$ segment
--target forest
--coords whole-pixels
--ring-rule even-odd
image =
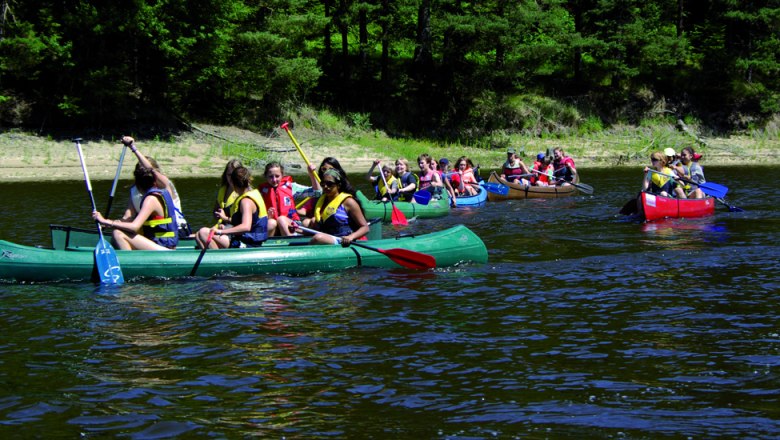
[[[325,108],[359,126],[378,128],[392,134],[441,138],[476,139],[495,131],[515,132],[562,129],[597,130],[612,124],[639,124],[648,117],[691,118],[716,131],[729,132],[758,127],[780,114],[780,0],[751,1],[617,0],[115,0],[0,0],[0,129],[25,128],[44,133],[74,127],[96,130],[132,126],[172,126],[185,119],[263,129],[293,117],[301,107]]]

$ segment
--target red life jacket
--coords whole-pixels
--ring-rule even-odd
[[[275,188],[266,182],[260,185],[259,188],[267,208],[274,208],[273,218],[275,219],[281,216],[287,216],[290,209],[295,207],[295,202],[292,187],[293,180],[291,176],[282,176],[280,184]],[[295,210],[291,218],[294,220],[301,220]]]

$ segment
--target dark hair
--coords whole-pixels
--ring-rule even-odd
[[[327,157],[322,160],[318,169],[318,175],[322,180],[323,174],[322,167],[326,164],[330,166],[339,172],[342,181],[338,183],[340,192],[344,192],[348,193],[352,195],[356,195],[356,191],[350,182],[345,171],[342,167],[337,159],[333,157]]]
[[[232,186],[232,183],[230,181],[231,175],[236,168],[243,166],[240,160],[236,159],[230,159],[226,165],[221,177],[221,182],[222,186]]]
[[[688,151],[692,159],[695,153],[695,152],[693,148],[689,146],[690,147],[685,147],[681,150],[684,151]]]
[[[148,168],[141,166],[136,166],[135,171],[134,169],[135,185],[136,187],[142,194],[147,192],[150,189],[155,186],[156,178],[154,174],[154,170],[152,168]]]
[[[241,189],[245,189],[249,187],[252,183],[252,179],[251,172],[245,167],[239,166],[232,172],[231,177],[234,187]]]
[[[284,168],[282,164],[276,161],[274,161],[266,164],[264,172],[264,174],[266,177],[270,169],[275,168],[279,168],[283,176],[284,174]]]

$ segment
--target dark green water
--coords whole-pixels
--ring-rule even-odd
[[[708,179],[730,186],[729,201],[747,211],[733,214],[720,206],[714,218],[637,224],[616,217],[617,210],[639,189],[640,170],[585,170],[582,181],[595,187],[595,195],[562,199],[490,203],[479,209],[457,211],[448,218],[413,222],[409,230],[420,234],[462,222],[479,233],[490,251],[490,263],[428,272],[361,270],[301,277],[263,276],[236,279],[152,280],[107,291],[89,284],[0,285],[0,433],[5,437],[101,437],[162,438],[176,437],[367,438],[780,438],[780,306],[778,302],[780,259],[776,167],[737,173],[733,168],[706,167]],[[48,223],[89,227],[89,204],[82,181],[51,184],[0,184],[3,203],[0,238],[30,244],[48,244]],[[177,179],[186,214],[194,225],[209,224],[213,181]],[[95,182],[99,208],[104,209],[111,182]],[[121,190],[112,209],[116,217],[127,196]]]

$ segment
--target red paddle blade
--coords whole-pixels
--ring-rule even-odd
[[[417,270],[424,270],[434,268],[436,267],[435,257],[418,252],[399,248],[385,250],[377,249],[376,250],[390,258],[394,262],[404,267]]]
[[[404,226],[408,225],[408,222],[405,216],[397,207],[393,206],[392,213],[391,217],[392,223],[395,226],[401,225]]]

